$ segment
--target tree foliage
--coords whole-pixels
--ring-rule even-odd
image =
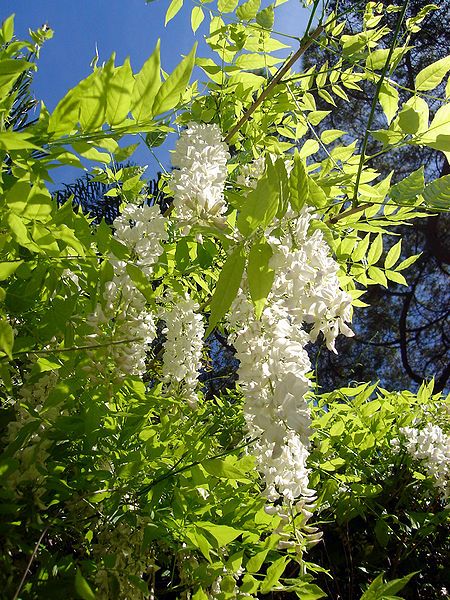
[[[418,256],[404,257],[398,240],[385,252],[392,229],[447,207],[448,179],[413,173],[397,184],[374,168],[369,151],[369,137],[380,143],[380,156],[403,146],[448,152],[448,92],[429,123],[425,97],[446,68],[444,62],[427,68],[398,107],[389,106],[390,124],[371,133],[369,124],[358,153],[358,139],[335,129],[316,130],[329,113],[318,108],[318,97],[341,98],[364,82],[375,84],[377,94],[396,95],[392,66],[408,52],[409,36],[421,20],[406,21],[405,6],[385,9],[397,16],[390,48],[379,46],[387,30],[374,2],[367,4],[363,31],[347,36],[337,15],[323,13],[314,32],[309,27],[292,56],[284,61],[276,53],[285,46],[272,31],[274,8],[251,0],[211,3],[208,43],[216,58],[195,58],[195,47],[169,75],[161,70],[159,45],[137,73],[128,61],[116,67],[113,57],[67,93],[51,113],[42,105],[38,120],[24,128],[14,115],[22,75],[36,68],[29,58],[50,34],[46,29],[31,33],[32,42],[14,39],[12,17],[1,26],[0,75],[1,94],[0,341],[2,455],[0,460],[2,556],[1,582],[6,596],[16,598],[235,598],[285,592],[304,599],[346,593],[366,599],[396,598],[401,589],[417,597],[418,544],[426,558],[444,537],[448,492],[448,405],[425,384],[418,393],[393,393],[362,383],[320,394],[306,349],[319,336],[331,352],[338,334],[352,335],[347,322],[365,303],[361,299],[370,287],[405,282],[403,272]],[[68,165],[91,169],[106,198],[117,199],[120,213],[111,224],[54,201],[48,188],[51,170]],[[175,172],[161,177],[159,189],[174,202],[162,212],[144,184],[142,169],[119,165],[134,149],[122,146],[124,135],[144,135],[150,145],[175,132],[175,125],[183,128],[174,156]],[[219,341],[236,350],[240,381],[216,396],[200,383],[217,358],[213,346]],[[342,60],[297,73],[293,64],[314,43],[336,47]],[[339,547],[350,561],[349,532],[362,555],[359,569],[348,567],[349,581],[341,581]],[[434,555],[435,572],[422,571],[428,586],[444,585],[443,560]],[[207,15],[202,3],[193,7],[191,23],[194,30]],[[207,78],[205,93],[191,78],[195,63]],[[425,452],[414,447],[414,436],[424,436],[431,426]],[[167,24],[184,3],[175,0],[168,5]],[[336,545],[326,559],[320,549],[328,550],[328,535]],[[318,1],[311,8],[311,23],[318,14]],[[298,298],[289,292],[305,282]]]

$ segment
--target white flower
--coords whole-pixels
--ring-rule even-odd
[[[146,359],[147,353],[156,335],[156,327],[153,314],[147,309],[145,297],[136,287],[126,270],[127,263],[112,256],[109,261],[114,270],[114,278],[105,284],[101,300],[93,312],[87,318],[87,324],[91,326],[93,332],[87,337],[95,348],[88,352],[92,362],[84,368],[94,381],[100,376],[115,379],[119,381],[128,375],[142,375],[146,369]],[[165,228],[165,220],[157,206],[138,205],[130,203],[123,210],[121,215],[114,220],[115,236],[134,253],[134,264],[140,268],[147,277],[151,275],[154,265],[163,251],[162,243],[168,238]]]
[[[198,380],[198,372],[201,367],[203,340],[205,329],[202,315],[198,313],[199,307],[187,294],[175,302],[172,308],[167,311],[163,317],[166,323],[166,327],[163,331],[167,337],[164,346],[163,373],[163,380],[166,384],[168,390],[173,393],[180,393],[187,401],[191,407],[195,407],[198,399],[196,392]]]
[[[240,384],[244,395],[244,413],[250,438],[257,439],[252,451],[256,458],[258,468],[265,478],[267,500],[274,502],[281,499],[282,503],[292,507],[298,498],[310,498],[313,493],[308,486],[308,472],[307,465],[311,419],[305,397],[310,388],[310,381],[307,375],[312,367],[305,347],[322,333],[329,349],[334,350],[335,339],[339,333],[353,335],[346,323],[351,318],[351,297],[341,289],[337,274],[339,269],[321,232],[317,230],[310,234],[310,227],[313,216],[310,209],[304,208],[298,215],[290,211],[269,233],[268,240],[274,252],[270,263],[275,272],[275,278],[260,320],[256,320],[245,279],[232,306],[228,320],[233,332],[232,339],[240,365],[238,371]]]
[[[444,433],[438,425],[427,423],[423,429],[408,427],[401,428],[400,431],[405,438],[404,442],[407,452],[416,460],[422,462],[427,472],[428,476],[434,480],[435,487],[440,490],[445,499],[450,497],[450,436]]]
[[[220,227],[225,223],[224,215],[226,208],[223,192],[227,174],[227,162],[230,157],[227,146],[221,139],[221,132],[216,124],[206,124],[190,123],[187,128],[181,134],[172,156],[172,163],[175,168],[172,175],[171,185],[173,192],[176,215],[180,223],[189,226],[196,224],[212,224]]]

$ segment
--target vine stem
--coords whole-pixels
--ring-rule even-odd
[[[19,596],[21,590],[24,584],[30,568],[35,558],[41,543],[48,530],[48,525],[41,534],[35,546],[32,554],[26,568],[18,587],[12,600],[17,600]]]
[[[291,57],[277,72],[272,79],[269,84],[247,110],[238,122],[227,135],[224,141],[229,144],[233,137],[248,120],[261,103],[269,96],[275,86],[280,82],[283,77],[295,63],[306,51],[325,28],[322,26],[318,26],[310,36],[308,36],[295,53]]]
[[[393,41],[390,47],[388,55],[377,84],[370,111],[365,133],[362,144],[360,158],[355,185],[354,193],[352,203],[353,207],[356,208],[358,204],[358,200],[357,196],[365,158],[370,133],[370,129],[375,116],[376,107],[383,82],[390,66],[390,62],[394,51],[396,47],[396,44],[409,2],[409,0],[405,0],[398,18]]]

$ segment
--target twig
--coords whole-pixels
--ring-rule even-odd
[[[372,207],[374,205],[371,203],[365,203],[350,209],[349,210],[330,218],[328,222],[331,224],[335,224],[336,223],[340,220],[347,217],[357,213],[365,210],[368,208]]]
[[[49,526],[47,526],[42,533],[39,538],[36,544],[25,571],[13,598],[13,600],[17,600],[17,599],[24,584],[30,568],[35,558],[41,543],[48,530]]]

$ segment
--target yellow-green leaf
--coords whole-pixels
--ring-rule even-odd
[[[207,336],[225,315],[230,307],[232,302],[236,296],[241,282],[245,264],[245,259],[244,250],[242,245],[238,245],[228,257],[223,267],[218,280],[214,294],[211,301],[210,308],[211,309],[208,329],[205,336]]]
[[[107,80],[106,89],[106,119],[110,126],[117,126],[123,123],[129,113],[131,105],[131,97],[133,90],[135,81],[128,58],[123,65],[114,69],[111,79]]]
[[[421,70],[416,77],[415,82],[415,88],[419,91],[427,91],[435,89],[442,81],[445,76],[450,70],[450,56],[446,56]]]
[[[255,18],[259,10],[261,2],[260,0],[249,0],[243,3],[236,11],[236,16],[241,20],[247,21]]]
[[[273,5],[269,5],[268,7],[264,9],[257,13],[256,18],[256,22],[262,27],[266,29],[272,29],[274,22],[274,10]]]
[[[234,11],[238,3],[238,0],[218,0],[218,10],[223,13],[228,13]]]
[[[158,115],[174,108],[178,103],[181,95],[185,90],[188,84],[195,62],[195,55],[197,44],[196,42],[191,51],[180,63],[161,86],[157,92],[152,110],[154,115]]]
[[[131,98],[131,107],[132,113],[136,121],[140,122],[148,120],[153,116],[152,107],[157,93],[161,85],[160,70],[160,40],[158,39],[155,49],[151,56],[147,59],[142,68],[135,76],[135,81]]]
[[[386,269],[390,269],[398,260],[400,256],[402,243],[402,242],[401,238],[398,242],[391,247],[386,256],[385,263],[385,267]]]
[[[4,318],[0,318],[0,351],[2,352],[12,360],[12,350],[14,342],[14,333],[12,328],[8,321]]]
[[[250,295],[254,304],[256,316],[259,320],[265,305],[267,297],[271,290],[274,278],[275,272],[269,265],[269,261],[273,254],[271,246],[266,241],[262,238],[252,245],[249,255],[247,271]]]
[[[389,125],[390,124],[398,109],[399,97],[398,91],[391,85],[388,82],[384,81],[381,86],[378,99],[382,107]]]
[[[91,588],[79,569],[78,568],[75,577],[75,590],[79,597],[83,600],[95,600],[95,595]]]
[[[204,19],[204,14],[203,10],[200,6],[196,6],[192,9],[191,14],[191,27],[193,32],[195,33],[203,21]]]
[[[173,19],[183,6],[183,0],[172,0],[166,12],[165,19],[165,26],[172,19]]]
[[[367,257],[367,261],[369,265],[373,265],[378,261],[381,256],[383,249],[383,245],[382,234],[379,234],[372,243],[369,250]]]

